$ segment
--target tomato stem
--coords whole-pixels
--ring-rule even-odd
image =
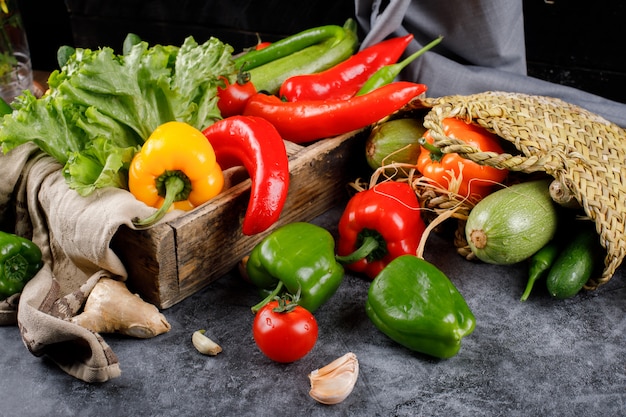
[[[237,77],[237,81],[236,81],[239,85],[243,85],[249,82],[250,82],[251,77],[249,72],[241,69],[238,72]]]
[[[260,302],[253,306],[251,308],[252,313],[256,314],[262,308],[281,292],[284,285],[282,281],[278,281],[278,283],[274,290],[269,294]]]

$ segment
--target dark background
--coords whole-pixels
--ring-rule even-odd
[[[308,28],[325,24],[341,24],[355,13],[353,0],[323,0],[304,2],[281,0],[258,1],[246,0],[214,1],[185,0],[180,1],[114,0],[50,0],[43,2],[32,0],[18,0],[29,40],[34,68],[48,71],[56,68],[56,52],[59,46],[65,44],[88,48],[108,46],[120,51],[126,33],[133,32],[150,43],[179,44],[191,34],[200,42],[214,35],[230,45],[237,51],[257,43],[257,33],[264,41],[272,41]],[[610,0],[585,1],[581,0],[524,0],[528,69],[529,75],[557,83],[571,86],[617,101],[626,102],[626,60],[622,53],[622,40],[626,38],[626,3]]]

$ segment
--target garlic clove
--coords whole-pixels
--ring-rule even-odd
[[[358,378],[359,370],[359,364],[356,356],[353,352],[349,352],[344,355],[336,359],[327,365],[311,372],[308,376],[310,381],[311,387],[309,394],[315,400],[323,404],[337,404],[345,400],[348,396],[352,392]]]
[[[221,352],[222,352],[222,348],[215,342],[205,335],[205,330],[198,330],[193,333],[192,338],[192,342],[194,346],[200,353],[211,356],[214,356]]]

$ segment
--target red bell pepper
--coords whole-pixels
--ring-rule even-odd
[[[366,127],[398,110],[427,90],[427,85],[401,81],[383,86],[367,94],[351,98],[347,100],[338,99],[330,100],[306,100],[295,102],[285,102],[274,96],[258,93],[249,99],[244,111],[244,115],[262,117],[272,123],[284,139],[297,143],[305,143],[346,133]]]
[[[297,75],[291,77],[284,81],[279,91],[279,97],[284,100],[289,101],[335,99],[347,99],[355,95],[366,81],[378,70],[384,66],[395,63],[400,57],[413,38],[413,33],[404,36],[388,39],[364,49],[353,55],[348,59],[324,71],[318,73]]]
[[[407,254],[416,255],[425,227],[421,215],[419,202],[416,193],[407,182],[386,181],[378,184],[367,190],[359,192],[350,199],[339,221],[338,228],[337,260],[345,265],[348,269],[364,274],[373,280],[381,272],[388,263],[399,256]]]
[[[507,170],[479,164],[454,153],[443,153],[440,149],[433,145],[434,139],[428,130],[420,140],[422,147],[416,166],[418,171],[425,177],[432,181],[441,188],[458,194],[462,198],[468,198],[471,202],[476,203],[490,193],[495,185],[503,181],[508,174]],[[503,153],[498,136],[477,125],[468,123],[456,118],[447,118],[442,121],[443,133],[449,137],[459,139],[484,152]]]
[[[221,120],[206,128],[203,132],[214,150],[218,164],[225,170],[230,167],[243,165],[249,173],[251,180],[251,195],[242,226],[242,232],[247,235],[253,235],[264,231],[278,220],[287,196],[289,184],[289,164],[286,150],[283,140],[275,128],[267,121],[257,117],[233,116]]]

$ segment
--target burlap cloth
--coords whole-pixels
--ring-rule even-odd
[[[139,202],[127,191],[112,188],[100,190],[88,197],[82,197],[68,187],[62,175],[61,166],[52,158],[43,154],[34,145],[25,144],[4,155],[0,151],[0,222],[5,230],[31,239],[42,249],[45,265],[33,279],[28,282],[21,294],[0,302],[0,324],[7,325],[18,324],[26,348],[35,356],[47,355],[65,372],[85,382],[104,382],[121,374],[118,358],[101,336],[69,321],[80,309],[96,282],[103,276],[124,280],[128,277],[125,267],[108,245],[122,223],[132,228],[131,218],[146,216],[155,211]],[[7,223],[14,223],[15,231],[7,230]]]

